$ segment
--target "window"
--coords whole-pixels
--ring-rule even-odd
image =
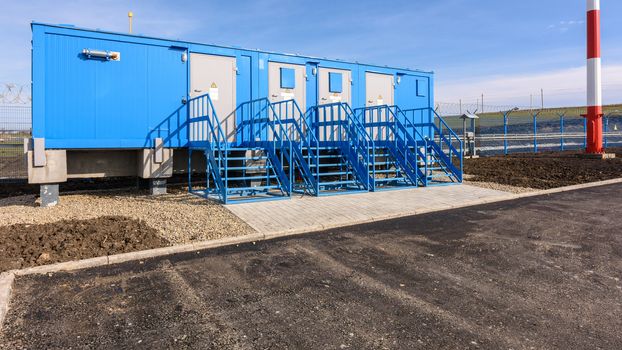
[[[342,75],[341,73],[329,72],[329,92],[332,93],[342,93],[343,91],[343,80]]]
[[[280,87],[284,89],[294,89],[295,87],[295,70],[290,68],[280,68]]]

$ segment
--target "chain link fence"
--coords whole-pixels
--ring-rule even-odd
[[[0,104],[0,181],[4,182],[18,180],[23,180],[27,178],[27,170],[23,155],[23,138],[31,138],[31,106],[27,105],[4,105]]]
[[[527,107],[455,104],[457,103],[439,103],[435,106],[437,111],[461,138],[463,134],[463,123],[460,117],[461,113],[476,112],[479,117],[474,124],[477,152],[482,156],[507,153],[570,150],[581,150],[585,148],[585,120],[581,115],[586,113],[586,108],[580,107],[541,109],[537,110]],[[29,102],[18,94],[9,94],[5,92],[3,96],[4,101],[0,101],[0,181],[21,181],[27,178],[27,170],[23,155],[23,138],[31,138],[31,106],[23,101]],[[604,106],[603,130],[605,147],[622,147],[622,105]],[[468,121],[466,131],[473,131]],[[482,108],[485,112],[481,113]]]
[[[463,134],[463,123],[459,113],[476,112],[480,119],[475,120],[474,130],[469,121],[466,130],[475,132],[475,146],[478,153],[484,156],[488,155],[527,152],[582,150],[586,148],[586,120],[582,116],[587,112],[585,107],[554,108],[546,109],[531,109],[527,107],[505,106],[474,106],[446,103],[440,103],[436,105],[437,111],[461,138]],[[603,128],[604,144],[605,148],[622,147],[622,105],[604,106]],[[479,113],[482,108],[489,112]]]

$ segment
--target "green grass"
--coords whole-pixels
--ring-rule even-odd
[[[559,121],[559,115],[565,113],[566,120],[577,119],[581,118],[581,114],[586,114],[586,107],[566,107],[562,108],[543,109],[538,116],[538,121]],[[491,113],[478,113],[479,119],[476,124],[481,127],[490,127],[503,125],[503,114],[499,112]],[[510,125],[517,124],[531,123],[533,119],[533,114],[540,110],[519,110],[513,112],[509,115],[508,122]],[[607,115],[611,114],[617,116],[622,116],[622,104],[603,106],[603,113]],[[446,117],[445,119],[451,128],[462,128],[462,121],[457,117]]]

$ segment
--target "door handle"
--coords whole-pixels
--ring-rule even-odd
[[[196,89],[195,88],[194,92],[198,93],[202,92],[202,90]]]
[[[278,97],[278,95],[274,94],[270,95],[274,98]]]

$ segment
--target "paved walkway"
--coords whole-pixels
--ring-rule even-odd
[[[515,194],[465,185],[420,188],[318,197],[295,197],[290,200],[236,204],[228,205],[227,208],[259,232],[267,236],[285,233],[302,233],[369,222],[455,208],[515,198]]]

